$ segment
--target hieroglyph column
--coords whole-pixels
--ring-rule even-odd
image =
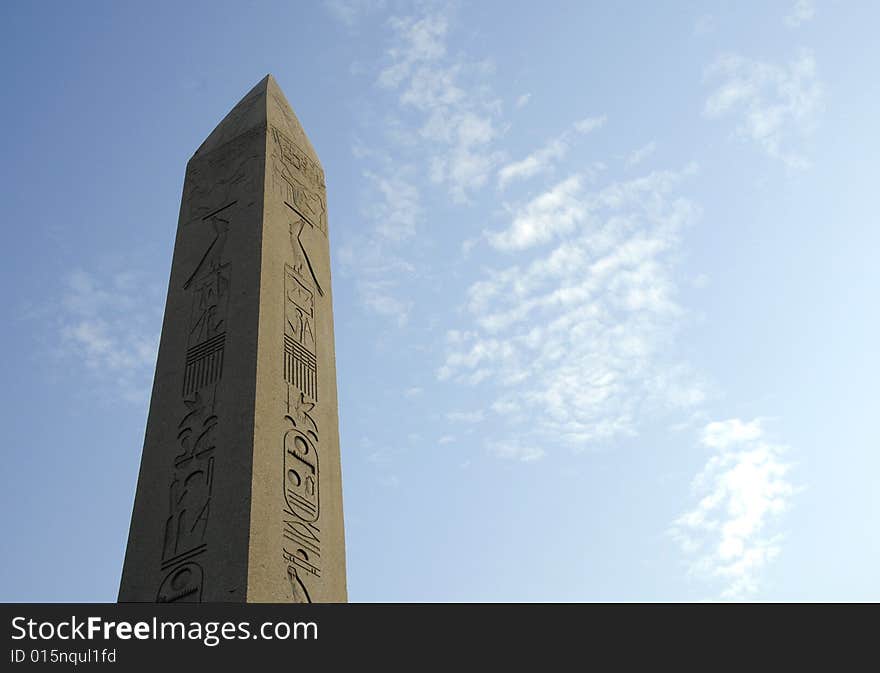
[[[155,377],[119,595],[120,602],[343,602],[347,598],[330,266],[324,173],[313,147],[275,80],[269,74],[248,93],[205,140],[187,166]]]

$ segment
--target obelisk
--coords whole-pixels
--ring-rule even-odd
[[[119,595],[119,602],[343,602],[347,600],[333,322],[325,181],[318,157],[276,81],[268,74],[225,117],[194,154],[187,166],[154,383]]]

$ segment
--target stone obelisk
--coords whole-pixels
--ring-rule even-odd
[[[276,81],[268,74],[225,117],[194,154],[187,166],[155,377],[119,596],[121,602],[343,602],[347,600],[333,323],[325,180],[318,157]]]

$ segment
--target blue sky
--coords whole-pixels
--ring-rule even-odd
[[[1,537],[5,542],[0,599],[10,601],[113,601],[116,597],[137,473],[186,161],[219,120],[268,71],[276,77],[312,140],[326,171],[334,290],[349,589],[352,601],[880,600],[880,545],[876,411],[878,374],[876,167],[878,153],[876,6],[803,0],[772,3],[466,3],[329,0],[323,3],[3,3],[1,47],[7,105],[2,105],[5,299]]]

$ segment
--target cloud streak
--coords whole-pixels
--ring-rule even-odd
[[[543,147],[537,150],[521,160],[509,163],[501,167],[498,172],[498,187],[502,190],[510,183],[516,180],[526,179],[550,170],[555,162],[560,160],[566,156],[576,135],[585,135],[603,126],[606,120],[605,116],[588,118],[576,123],[568,130],[550,141]]]
[[[488,236],[489,244],[503,253],[530,253],[528,258],[488,272],[469,287],[465,311],[471,320],[468,327],[447,332],[447,355],[436,376],[468,385],[492,384],[495,394],[487,404],[511,428],[528,425],[527,431],[547,442],[583,448],[592,443],[637,434],[640,414],[649,408],[691,408],[706,398],[702,385],[686,365],[669,359],[667,351],[684,311],[678,303],[673,272],[679,246],[680,230],[693,222],[700,212],[694,203],[676,194],[680,182],[696,169],[690,167],[680,171],[655,172],[634,180],[613,182],[599,190],[589,190],[584,180],[574,174],[520,207],[509,226]]]
[[[391,39],[373,84],[391,104],[381,118],[382,130],[396,155],[363,172],[372,199],[366,213],[376,224],[370,238],[344,246],[339,259],[356,273],[356,284],[365,307],[406,324],[415,300],[403,298],[406,280],[417,272],[405,256],[433,205],[430,182],[455,204],[471,204],[478,195],[506,193],[511,200],[496,206],[494,223],[471,230],[458,248],[483,264],[469,280],[459,274],[475,266],[442,256],[450,287],[467,287],[457,308],[442,307],[447,327],[435,378],[474,391],[456,398],[455,406],[436,415],[482,438],[485,452],[500,460],[526,464],[545,459],[554,450],[578,451],[639,435],[652,420],[688,421],[682,427],[704,422],[708,385],[678,353],[677,336],[690,315],[679,299],[678,265],[685,252],[682,233],[700,218],[701,208],[687,193],[688,181],[699,169],[692,163],[675,170],[646,169],[658,146],[655,140],[617,157],[625,177],[610,178],[603,162],[562,171],[580,138],[608,123],[603,115],[575,121],[525,156],[513,157],[500,144],[510,130],[490,85],[491,65],[467,60],[449,47],[451,19],[440,13],[387,21]],[[724,596],[748,596],[757,585],[759,572],[779,551],[779,538],[765,536],[766,524],[776,513],[776,498],[787,501],[783,462],[757,422],[734,421],[706,425],[700,441],[713,455],[694,483],[702,499],[672,525],[674,534],[702,573],[725,582]],[[727,54],[706,71],[707,90],[703,113],[711,119],[735,118],[739,135],[790,166],[806,165],[793,143],[814,126],[823,95],[811,54],[806,52],[781,67]],[[518,110],[530,101],[526,93],[512,103]],[[453,442],[451,435],[442,435],[438,444]],[[499,191],[483,189],[492,181]],[[529,185],[536,191],[510,189]]]
[[[823,88],[817,74],[815,59],[810,51],[804,49],[786,65],[776,65],[750,60],[735,54],[724,55],[707,69],[706,79],[718,83],[705,102],[703,112],[709,118],[714,119],[732,115],[738,118],[736,132],[742,138],[756,143],[770,156],[783,162],[793,168],[805,168],[810,164],[802,155],[791,147],[797,139],[807,136],[816,126],[823,100]]]
[[[425,151],[432,181],[445,186],[455,202],[466,203],[471,194],[484,186],[500,155],[490,147],[498,137],[497,121],[501,102],[492,95],[481,78],[492,70],[489,63],[472,63],[448,57],[446,43],[449,21],[444,14],[432,14],[423,17],[393,18],[388,22],[393,34],[392,46],[387,50],[387,64],[378,75],[377,84],[381,89],[396,92],[401,109],[415,111],[420,117],[419,136]]]
[[[514,442],[500,442],[498,443],[490,443],[489,448],[490,452],[500,459],[520,462],[533,462],[544,458],[546,454],[544,450],[535,446],[527,446]]]
[[[353,148],[354,156],[365,163],[362,213],[373,226],[343,244],[338,256],[345,272],[353,277],[361,305],[368,311],[393,320],[399,327],[408,323],[414,302],[406,296],[405,280],[418,274],[415,266],[407,261],[407,243],[417,234],[424,219],[423,194],[433,184],[445,190],[454,203],[465,204],[487,183],[501,155],[491,147],[499,135],[498,120],[501,105],[484,81],[492,67],[487,63],[474,63],[448,56],[447,44],[450,21],[444,12],[432,12],[425,15],[389,18],[385,23],[390,33],[382,64],[373,80],[378,93],[393,96],[381,118],[381,134],[387,142],[379,151],[358,141]]]
[[[336,255],[344,274],[352,277],[361,305],[368,311],[384,318],[390,318],[398,326],[407,325],[414,301],[403,296],[403,284],[416,273],[416,268],[396,252],[392,242],[375,233],[356,237],[339,248]]]
[[[816,11],[815,6],[812,0],[797,0],[789,13],[784,20],[786,25],[792,28],[796,28],[805,23],[810,21],[815,17]]]
[[[691,574],[721,583],[721,598],[726,599],[744,599],[753,596],[759,590],[759,573],[781,553],[781,535],[773,531],[772,527],[789,507],[796,490],[789,478],[791,465],[784,461],[785,447],[768,440],[760,420],[745,421],[735,418],[709,423],[703,429],[701,444],[712,452],[709,459],[692,484],[696,504],[673,522],[670,532],[690,560],[689,567]]]
[[[85,374],[102,384],[108,395],[134,402],[143,402],[147,397],[157,355],[162,306],[158,287],[147,284],[143,274],[130,271],[102,274],[76,270],[66,278],[59,306],[55,312],[56,323],[53,330],[58,336],[56,355],[71,364],[66,371],[75,371],[77,361],[85,367]]]
[[[652,141],[636,150],[635,150],[626,158],[626,167],[635,167],[642,163],[652,155],[653,155],[656,150],[656,143]]]

